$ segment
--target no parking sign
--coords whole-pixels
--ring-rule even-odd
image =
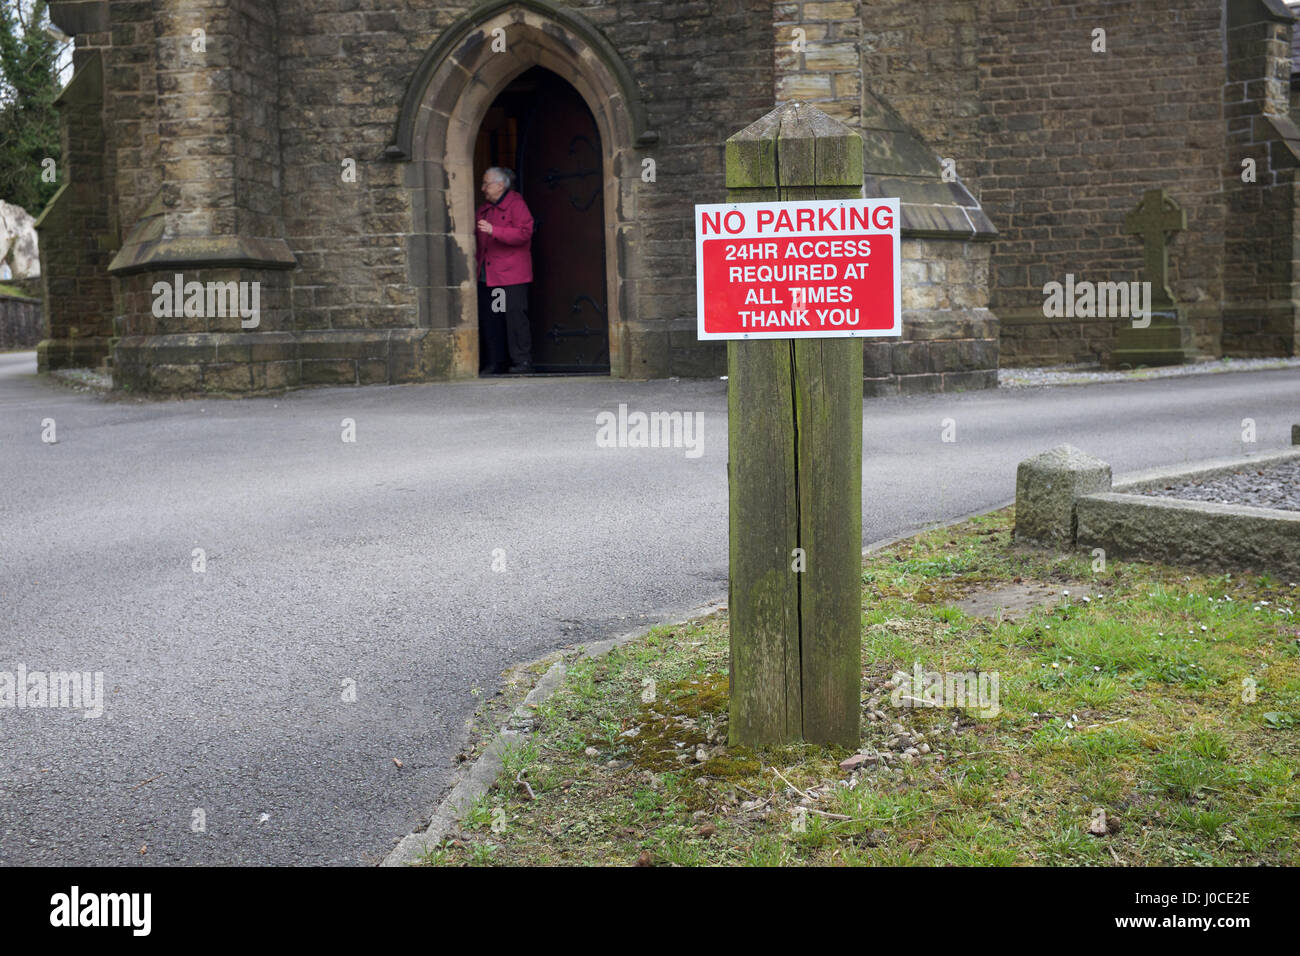
[[[697,280],[698,339],[721,339],[896,336],[901,334],[899,206],[898,199],[849,199],[695,205]]]

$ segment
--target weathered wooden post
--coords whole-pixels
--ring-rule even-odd
[[[863,342],[857,338],[804,338],[728,341],[730,608],[730,742],[752,746],[793,741],[857,747],[860,717],[862,416]],[[863,153],[860,135],[810,105],[788,104],[777,108],[726,141],[726,183],[729,203],[863,197]]]

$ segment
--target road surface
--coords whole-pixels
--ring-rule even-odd
[[[420,823],[446,785],[478,692],[493,692],[503,669],[565,645],[611,636],[726,594],[726,386],[720,381],[512,380],[388,387],[316,389],[247,400],[111,401],[36,377],[34,353],[0,354],[0,670],[103,672],[105,713],[97,720],[68,709],[0,709],[0,864],[371,864]],[[1117,472],[1284,447],[1300,414],[1300,370],[1284,370],[1116,384],[868,400],[864,412],[864,543],[1010,500],[1018,460],[1066,441],[1110,462]],[[702,412],[702,455],[679,448],[598,448],[597,415],[622,403],[632,412]],[[1255,419],[1258,442],[1242,445],[1244,418]],[[56,443],[41,441],[45,419],[54,419]],[[343,442],[344,418],[355,422],[355,442]],[[952,419],[956,441],[943,442],[944,419]]]

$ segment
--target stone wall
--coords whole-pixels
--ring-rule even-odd
[[[158,92],[155,111],[160,179],[157,191],[124,227],[123,241],[108,269],[116,281],[114,385],[149,391],[257,391],[300,382],[299,353],[289,327],[286,269],[295,263],[282,238],[278,98],[278,24],[274,5],[238,0],[161,0],[153,6],[153,66]],[[157,314],[154,288],[171,286],[178,274],[184,283],[233,283],[257,290],[261,308],[256,327],[243,328],[240,315],[201,309],[170,316]],[[147,31],[137,30],[130,37],[136,41]]]
[[[1229,7],[1227,43],[1227,73],[1223,96],[1228,151],[1224,183],[1229,223],[1223,249],[1226,299],[1223,320],[1223,352],[1229,356],[1296,355],[1299,321],[1296,306],[1297,257],[1300,249],[1296,242],[1296,170],[1300,163],[1300,131],[1289,117],[1292,25],[1289,12],[1264,2],[1241,2]]]
[[[948,123],[935,121],[918,103],[943,104],[946,119],[976,116],[973,7],[872,2],[791,2],[776,3],[776,101],[805,100],[863,133],[867,195],[901,198],[903,335],[898,339],[864,341],[864,392],[868,395],[948,391],[997,386],[998,322],[988,308],[990,242],[995,232],[955,170],[945,177],[940,164],[962,140]],[[964,76],[950,61],[953,48],[971,45]],[[912,104],[911,116],[904,118],[896,108],[895,97]],[[964,98],[952,97],[953,82],[965,89]],[[792,47],[796,37],[805,42],[801,52]]]
[[[862,27],[861,4],[856,0],[779,0],[773,6],[775,44],[776,102],[800,101],[813,104],[823,112],[852,127],[857,126],[861,115],[861,46],[859,40]]]
[[[237,35],[230,82],[231,107],[238,146],[234,159],[233,175],[242,233],[259,237],[278,237],[283,235],[281,191],[282,182],[279,101],[267,94],[278,89],[280,72],[279,41],[289,30],[282,29],[277,10],[278,5],[260,0],[234,0],[231,7],[231,30]]]
[[[1187,304],[1199,351],[1217,355],[1223,282],[1222,249],[1226,217],[1221,192],[1223,141],[1221,90],[1224,77],[1221,0],[1193,0],[1176,8],[1134,0],[1027,5],[999,0],[990,5],[983,29],[999,37],[978,55],[982,108],[980,127],[988,142],[978,166],[980,195],[1002,236],[993,255],[991,306],[1002,322],[1003,364],[1016,366],[1106,359],[1118,325],[1128,319],[1050,320],[1042,317],[1043,285],[1073,273],[1076,280],[1129,281],[1141,279],[1142,242],[1124,231],[1124,216],[1138,205],[1145,190],[1164,187],[1187,212],[1188,229],[1172,240],[1170,286],[1178,302]],[[1104,29],[1106,52],[1093,52],[1093,30]]]
[[[280,18],[296,26],[281,37],[281,113],[285,234],[300,266],[292,275],[291,299],[298,330],[405,330],[438,320],[421,314],[419,286],[409,260],[430,255],[421,233],[450,227],[446,221],[423,225],[423,197],[408,188],[406,163],[384,160],[404,94],[425,52],[470,5],[429,0],[390,5],[388,9],[326,11],[314,0],[281,0]],[[723,140],[772,107],[771,5],[763,0],[658,2],[600,2],[572,5],[610,40],[633,74],[659,141],[643,153],[657,162],[655,182],[637,182],[630,202],[640,223],[642,271],[654,280],[638,287],[638,326],[629,329],[629,373],[638,377],[720,374],[725,368],[725,350],[695,341],[694,247],[690,227],[694,202],[720,199],[724,191]],[[468,266],[453,248],[447,260],[431,260],[425,281],[451,288],[470,279]],[[355,160],[356,182],[342,179],[342,163]],[[440,364],[449,369],[453,356],[447,354]]]
[[[1190,0],[1175,7],[1134,0],[1098,0],[1028,5],[1016,0],[946,0],[925,4],[891,0],[864,0],[862,38],[865,88],[883,98],[944,157],[948,157],[999,230],[991,261],[991,308],[999,319],[1002,365],[1027,365],[1102,361],[1110,352],[1119,320],[1046,319],[1042,313],[1043,285],[1072,273],[1080,280],[1129,281],[1141,278],[1142,243],[1124,231],[1124,218],[1148,189],[1164,187],[1188,213],[1188,230],[1176,237],[1170,249],[1171,287],[1177,299],[1188,305],[1198,350],[1205,355],[1218,355],[1224,287],[1223,246],[1229,213],[1224,198],[1224,0]],[[1106,53],[1093,52],[1094,29],[1105,30]],[[1248,216],[1241,230],[1268,230],[1268,224]]]
[[[581,7],[624,55],[644,94],[652,128],[659,132],[659,142],[644,154],[657,159],[658,182],[639,185],[635,208],[645,245],[642,268],[648,281],[641,285],[640,320],[663,329],[637,362],[637,377],[725,375],[725,347],[718,342],[698,343],[694,260],[693,207],[696,202],[722,201],[725,195],[724,140],[773,108],[773,17],[771,0],[723,0],[646,4],[637,0],[622,0],[598,16],[594,7]]]
[[[160,158],[160,131],[158,120],[158,100],[160,91],[175,91],[173,85],[157,71],[157,34],[152,3],[145,0],[120,0],[112,4],[111,41],[102,47],[107,71],[104,111],[108,148],[105,154],[105,180],[112,186],[110,194],[113,228],[113,251],[119,247],[126,231],[140,218],[161,187],[163,170]],[[83,43],[83,34],[77,34],[76,40],[79,50]]]
[[[902,242],[902,280],[903,334],[900,340],[870,340],[865,343],[864,370],[864,391],[867,396],[959,391],[997,386],[998,350],[997,319],[987,307],[990,243],[933,239],[909,239]]]
[[[0,351],[34,349],[43,336],[43,321],[41,303],[38,299],[0,294]]]
[[[117,322],[122,342],[114,354],[114,387],[153,392],[248,392],[271,391],[304,384],[306,363],[301,362],[291,329],[287,272],[250,269],[187,266],[180,273],[184,283],[257,283],[259,315],[256,329],[244,330],[239,313],[219,315],[214,311],[196,315],[155,316],[156,282],[174,282],[176,273],[169,276],[157,271],[140,271],[121,276],[116,283],[123,311]],[[356,356],[351,355],[346,375],[339,364],[310,380],[316,383],[357,383]]]
[[[988,4],[983,0],[938,0],[919,4],[913,0],[862,0],[861,54],[863,83],[867,91],[889,104],[940,157],[954,159],[954,170],[977,198],[981,197],[975,162],[981,158],[982,135],[978,125],[981,108],[976,56],[981,47],[978,32],[984,22],[976,16]],[[1003,42],[986,36],[985,43]]]
[[[407,259],[425,252],[405,238],[415,230],[410,195],[404,187],[402,166],[383,160],[383,149],[391,140],[399,104],[420,57],[446,27],[469,8],[470,3],[395,3],[370,12],[335,4],[328,8],[314,0],[283,0],[278,4],[283,22],[296,25],[281,37],[281,141],[284,167],[282,185],[285,237],[300,266],[290,277],[294,328],[301,331],[415,329],[419,324],[417,292],[408,278]],[[344,178],[344,165],[355,166],[355,177]]]
[[[108,151],[103,124],[105,74],[100,49],[92,45],[75,59],[75,75],[57,101],[61,113],[62,161],[57,171],[61,187],[37,220],[45,319],[45,337],[38,345],[38,368],[42,371],[71,367],[98,367],[106,361],[111,351],[113,307],[111,285],[106,271],[113,244],[107,172],[103,159]],[[92,34],[91,41],[104,42],[106,34]]]

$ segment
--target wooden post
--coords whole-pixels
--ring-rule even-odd
[[[857,338],[728,341],[729,478],[730,742],[750,746],[799,741],[857,748],[860,729],[862,399],[863,341]],[[863,198],[863,153],[860,135],[810,105],[788,104],[778,107],[726,141],[727,202],[748,202],[809,199]],[[802,550],[805,571],[795,571],[797,548]]]

